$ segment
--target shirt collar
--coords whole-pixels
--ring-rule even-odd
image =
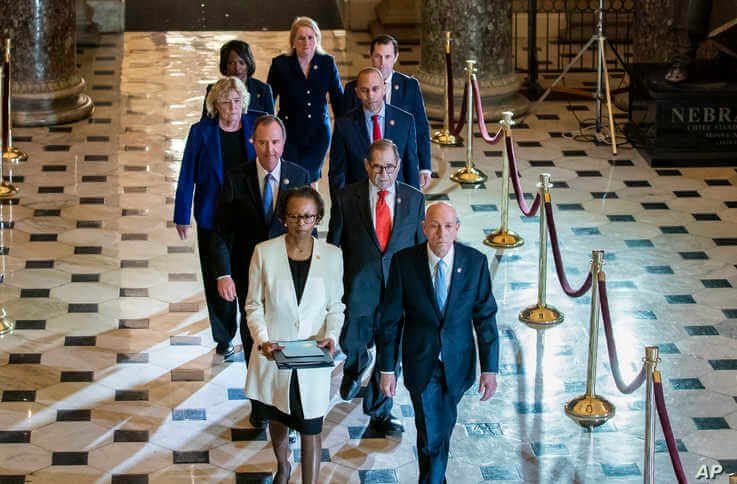
[[[393,70],[387,78],[386,78],[384,82],[390,87],[393,76],[394,71]]]
[[[280,180],[281,164],[281,160],[279,160],[276,165],[274,169],[270,172],[271,176],[278,182]],[[258,175],[259,175],[259,179],[264,179],[267,173],[267,172],[261,164],[257,158],[256,162]]]
[[[381,190],[374,183],[369,180],[369,184],[370,192],[373,195],[378,197],[378,192]],[[396,182],[386,189],[387,193],[388,197],[389,196],[393,195],[396,189]]]
[[[379,112],[377,113],[379,117],[379,119],[384,119],[385,115],[385,113],[386,103],[383,103],[381,108]],[[364,114],[367,121],[367,122],[371,122],[373,114],[375,113],[373,113],[365,109],[363,109]]]
[[[433,269],[441,259],[434,253],[430,247],[429,243],[426,245],[427,249],[428,259]],[[453,260],[454,254],[454,243],[448,252],[442,259],[446,264],[446,269],[449,269],[451,264],[449,263]]]

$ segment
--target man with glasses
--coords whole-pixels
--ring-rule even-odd
[[[226,175],[220,195],[215,217],[215,236],[211,252],[215,267],[218,292],[222,298],[228,301],[238,300],[241,312],[240,329],[246,365],[249,360],[253,344],[247,325],[244,306],[249,284],[248,277],[250,260],[257,243],[283,235],[286,231],[285,224],[274,215],[280,197],[285,189],[303,186],[308,183],[308,173],[302,167],[281,159],[286,138],[285,128],[281,120],[273,115],[263,115],[256,120],[254,126],[253,143],[256,155],[256,162],[237,167]],[[264,428],[267,422],[252,413],[251,424],[257,428]]]
[[[358,394],[364,374],[372,369],[369,349],[374,343],[374,327],[380,315],[378,311],[385,289],[392,255],[399,250],[426,241],[420,225],[424,217],[424,197],[420,191],[396,179],[402,168],[397,146],[389,140],[382,139],[371,143],[363,163],[368,179],[347,186],[336,192],[333,198],[328,237],[329,242],[342,247],[344,264],[344,302],[346,306],[346,318],[340,338],[341,349],[346,355],[340,392],[342,398],[348,402]],[[391,414],[392,400],[381,392],[379,386],[380,374],[373,372],[362,401],[364,412],[371,417],[370,427],[373,432],[384,435],[404,431],[401,422]]]
[[[355,92],[362,104],[336,120],[330,153],[330,161],[329,178],[331,195],[343,186],[367,179],[367,173],[364,164],[364,158],[371,143],[381,139],[391,140],[395,144],[402,159],[402,163],[396,175],[397,180],[419,189],[419,168],[415,122],[411,114],[385,102],[385,86],[381,71],[371,66],[360,71],[356,80]]]

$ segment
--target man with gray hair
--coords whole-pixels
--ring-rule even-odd
[[[347,358],[344,365],[340,393],[344,400],[349,401],[359,393],[363,373],[372,369],[368,350],[374,343],[374,330],[380,314],[378,310],[385,291],[392,256],[399,250],[423,242],[425,238],[420,224],[424,216],[424,197],[420,191],[396,180],[402,164],[396,145],[389,140],[381,139],[370,145],[363,165],[369,179],[346,186],[335,193],[333,198],[328,237],[328,241],[342,248],[344,264],[344,302],[346,306],[346,318],[340,338],[340,345]],[[401,432],[403,427],[400,421],[391,414],[392,399],[380,392],[378,372],[374,371],[363,398],[363,409],[371,418],[370,427],[375,433],[386,434]]]
[[[456,241],[460,223],[455,209],[449,203],[439,202],[429,206],[422,224],[427,242],[399,251],[392,260],[389,278],[381,310],[381,322],[376,332],[377,366],[381,373],[381,389],[390,398],[396,393],[396,368],[400,345],[405,387],[409,390],[415,416],[420,483],[441,484],[445,478],[451,435],[457,419],[457,406],[466,391],[474,384],[476,364],[476,347],[481,371],[478,390],[482,401],[488,400],[496,391],[499,353],[499,340],[495,317],[497,306],[491,290],[491,280],[486,255]]]

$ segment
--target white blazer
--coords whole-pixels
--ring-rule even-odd
[[[249,330],[254,342],[254,350],[251,354],[248,366],[245,388],[246,395],[250,398],[274,406],[284,413],[290,414],[289,398],[290,370],[279,370],[275,362],[269,360],[256,348],[267,341],[332,338],[337,344],[344,320],[343,287],[343,261],[340,249],[315,238],[309,271],[300,304],[298,306],[286,248],[285,235],[256,245],[249,268],[249,287],[246,302],[246,314]],[[305,419],[317,418],[325,415],[329,405],[332,367],[297,370],[302,407]]]

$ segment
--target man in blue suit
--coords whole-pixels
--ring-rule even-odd
[[[419,83],[415,78],[394,70],[395,65],[399,56],[399,48],[396,39],[389,35],[379,35],[372,40],[369,53],[372,65],[381,71],[386,86],[385,103],[401,108],[414,116],[416,130],[418,155],[420,170],[420,188],[426,188],[431,178],[431,145],[429,125],[423,98]],[[344,113],[358,107],[361,103],[355,93],[356,81],[351,81],[346,84],[344,96]]]
[[[476,345],[481,371],[478,392],[482,394],[481,401],[487,400],[496,392],[499,351],[499,340],[495,317],[497,306],[492,293],[487,257],[477,250],[455,242],[460,225],[455,210],[450,204],[439,202],[428,207],[422,226],[428,242],[399,251],[393,258],[382,310],[380,327],[377,331],[378,366],[381,371],[381,387],[387,396],[394,396],[396,389],[395,371],[400,342],[405,385],[410,393],[415,415],[420,483],[437,484],[444,482],[451,435],[457,419],[457,406],[465,392],[474,384],[476,363]]]
[[[265,115],[255,120],[253,142],[257,162],[240,166],[228,173],[220,195],[215,222],[215,235],[211,249],[218,292],[225,301],[234,301],[237,297],[241,312],[240,330],[246,365],[249,359],[253,344],[247,325],[244,308],[248,287],[249,264],[255,245],[261,242],[285,234],[285,224],[274,216],[280,197],[286,189],[308,185],[309,177],[307,171],[297,165],[281,159],[286,137],[286,131],[280,119],[272,115]],[[252,424],[260,428],[264,423],[252,415]]]
[[[419,169],[417,156],[415,122],[412,115],[401,109],[384,102],[385,87],[381,73],[378,69],[367,67],[359,72],[356,82],[355,92],[361,102],[361,106],[352,110],[336,120],[330,153],[330,161],[329,178],[331,194],[345,185],[364,180],[368,177],[364,164],[365,156],[371,143],[380,139],[390,139],[397,147],[401,157],[401,168],[396,179],[402,182],[419,189]]]
[[[346,306],[346,318],[340,337],[340,345],[347,358],[344,364],[340,393],[344,400],[349,401],[356,396],[360,388],[362,374],[370,368],[369,348],[374,345],[374,331],[382,296],[386,285],[392,256],[399,250],[426,241],[420,224],[424,216],[424,197],[420,191],[395,180],[401,163],[395,144],[388,140],[378,140],[370,146],[364,163],[370,179],[349,185],[338,191],[333,199],[328,236],[328,241],[342,248],[344,267],[344,302]],[[363,410],[371,417],[370,426],[375,432],[387,434],[401,432],[403,427],[400,421],[391,414],[392,400],[380,391],[378,371],[374,371],[363,398]]]

